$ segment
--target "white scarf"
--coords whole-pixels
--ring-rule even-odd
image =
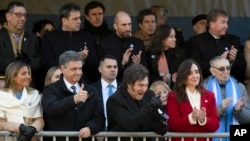
[[[5,117],[7,118],[7,121],[18,122],[24,123],[24,117],[29,118],[33,118],[42,117],[42,112],[40,104],[41,96],[38,92],[37,90],[33,90],[32,93],[27,93],[27,89],[25,87],[23,90],[21,99],[19,100],[14,96],[12,91],[11,90],[6,92],[7,91],[0,91],[0,110],[1,114],[5,113]]]

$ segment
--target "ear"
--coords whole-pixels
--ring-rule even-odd
[[[214,68],[210,67],[209,69],[212,75],[215,75],[215,71]]]
[[[67,19],[66,18],[62,18],[61,20],[62,24],[66,23]]]
[[[101,72],[101,67],[99,65],[98,70],[101,74],[102,70]]]
[[[10,17],[11,12],[10,14],[8,11],[5,15],[6,20],[8,21]]]
[[[115,23],[114,22],[113,27],[116,31],[117,29],[117,24]]]
[[[142,29],[142,25],[143,24],[139,23],[139,28]]]
[[[88,15],[85,15],[85,17],[89,22],[89,18]]]

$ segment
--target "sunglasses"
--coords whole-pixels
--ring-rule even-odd
[[[11,13],[17,16],[15,17],[21,18],[23,16],[25,19],[27,15],[28,14],[19,12],[17,13]]]
[[[212,68],[214,68],[222,72],[226,71],[224,70],[230,71],[231,67],[230,66],[222,67],[217,68],[217,67],[212,66]]]

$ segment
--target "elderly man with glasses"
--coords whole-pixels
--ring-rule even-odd
[[[217,132],[230,132],[230,125],[243,124],[244,124],[247,117],[245,114],[245,110],[247,110],[247,106],[249,102],[249,98],[245,87],[242,83],[237,81],[234,77],[230,76],[231,66],[229,60],[224,57],[220,56],[219,56],[212,58],[210,61],[210,71],[212,75],[207,78],[204,82],[204,86],[209,90],[213,92],[214,92],[216,100],[217,110],[218,114],[220,118],[220,126]]]
[[[12,62],[16,60],[18,60],[26,63],[30,65],[33,74],[38,70],[40,66],[39,47],[38,40],[35,35],[27,32],[24,28],[26,21],[26,17],[27,13],[23,3],[16,1],[14,1],[9,3],[7,7],[5,17],[6,15],[6,22],[5,22],[3,27],[0,31],[0,78],[4,79],[5,70],[7,66],[8,65]],[[0,81],[4,81],[5,80],[0,80]]]

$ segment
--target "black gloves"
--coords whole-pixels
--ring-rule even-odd
[[[154,96],[151,98],[150,105],[156,108],[163,106],[162,105],[162,103],[160,99],[160,95],[155,95],[157,96]]]
[[[167,121],[169,118],[170,117],[159,108],[155,111],[155,113],[154,118],[152,123],[152,127],[156,133],[161,134],[159,135],[164,135],[168,130],[168,125]]]
[[[35,135],[36,131],[36,129],[32,126],[26,126],[23,124],[22,123],[19,127],[20,134],[17,139],[19,141],[30,141],[33,136]]]
[[[153,96],[150,101],[150,102],[141,110],[146,112],[150,115],[149,116],[153,117],[155,112],[158,108],[162,106],[162,101],[161,103],[160,97],[158,94],[157,96]]]

